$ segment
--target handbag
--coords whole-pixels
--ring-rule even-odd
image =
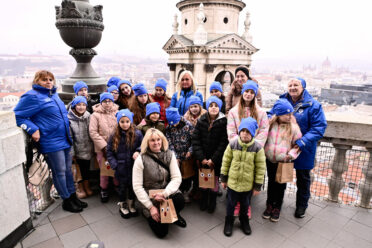
[[[39,153],[36,158],[35,160],[31,165],[28,172],[28,182],[35,186],[43,185],[46,180],[49,176],[49,169],[43,155]]]
[[[215,178],[214,169],[213,171],[210,169],[200,168],[202,169],[198,170],[199,174],[199,187],[202,188],[207,188],[214,189],[216,185],[215,184]]]
[[[283,183],[292,182],[293,180],[293,175],[294,163],[292,162],[279,162],[276,174],[275,181],[282,184]]]
[[[173,223],[178,220],[177,214],[172,199],[167,199],[160,204],[160,211],[161,223]]]
[[[185,160],[181,162],[181,170],[182,178],[185,179],[192,177],[195,175],[195,171],[193,167],[194,163],[194,159],[188,159],[190,160]]]

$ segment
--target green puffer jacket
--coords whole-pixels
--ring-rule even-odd
[[[237,192],[245,192],[249,191],[253,188],[259,192],[263,183],[266,169],[266,161],[264,149],[256,142],[252,138],[252,141],[248,143],[243,143],[239,137],[237,137],[230,142],[224,153],[221,171],[221,181],[227,184],[229,188]]]

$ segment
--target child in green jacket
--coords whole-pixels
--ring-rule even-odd
[[[224,234],[227,236],[231,236],[234,223],[234,209],[237,202],[239,201],[241,205],[239,218],[243,232],[247,235],[251,235],[251,229],[247,213],[250,202],[251,194],[256,195],[260,192],[264,179],[266,169],[265,154],[264,150],[254,139],[255,134],[258,127],[256,120],[251,117],[243,118],[239,126],[239,136],[232,140],[227,147],[224,153],[221,171],[221,183],[224,188],[228,187],[227,194],[227,206],[224,230]]]

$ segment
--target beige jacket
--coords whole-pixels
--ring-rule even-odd
[[[101,152],[103,148],[107,147],[107,142],[110,136],[115,130],[117,126],[117,120],[115,115],[118,110],[118,105],[114,104],[110,111],[105,111],[101,104],[97,104],[93,106],[93,113],[90,118],[89,133],[92,140],[95,148],[95,152]]]

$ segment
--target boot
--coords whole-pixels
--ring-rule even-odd
[[[130,214],[133,218],[134,217],[138,216],[138,213],[135,208],[134,204],[134,200],[129,200],[128,198],[127,202],[127,206],[129,207]]]
[[[232,235],[234,222],[234,216],[226,216],[225,219],[224,232],[225,236],[229,236],[228,237]]]
[[[108,190],[101,189],[101,202],[103,203],[107,203],[109,201],[109,197]]]
[[[217,192],[210,191],[209,194],[209,200],[208,209],[208,213],[214,213],[214,212],[216,208],[216,202],[217,196]]]
[[[81,183],[80,181],[77,185],[76,194],[79,199],[82,199],[87,197],[87,195],[83,187],[82,181]]]
[[[82,208],[85,208],[89,205],[86,202],[80,201],[76,194],[77,193],[72,193],[74,194],[71,194],[70,198],[72,199],[75,204],[76,205]]]
[[[77,213],[82,211],[83,209],[79,206],[76,205],[72,199],[71,196],[68,198],[63,200],[62,206],[63,210],[68,211],[73,213]]]
[[[246,215],[242,216],[239,216],[239,219],[241,224],[241,228],[243,232],[247,235],[250,235],[251,233],[251,228],[249,222],[248,216]]]
[[[207,210],[208,206],[208,191],[206,190],[202,190],[202,192],[200,202],[200,210],[203,211]]]
[[[93,193],[91,189],[90,188],[89,180],[84,180],[83,183],[84,189],[87,195],[88,196],[94,195],[93,194]]]
[[[130,218],[131,215],[128,207],[127,202],[120,202],[117,204],[121,207],[119,207],[119,212],[122,218],[126,219]]]

